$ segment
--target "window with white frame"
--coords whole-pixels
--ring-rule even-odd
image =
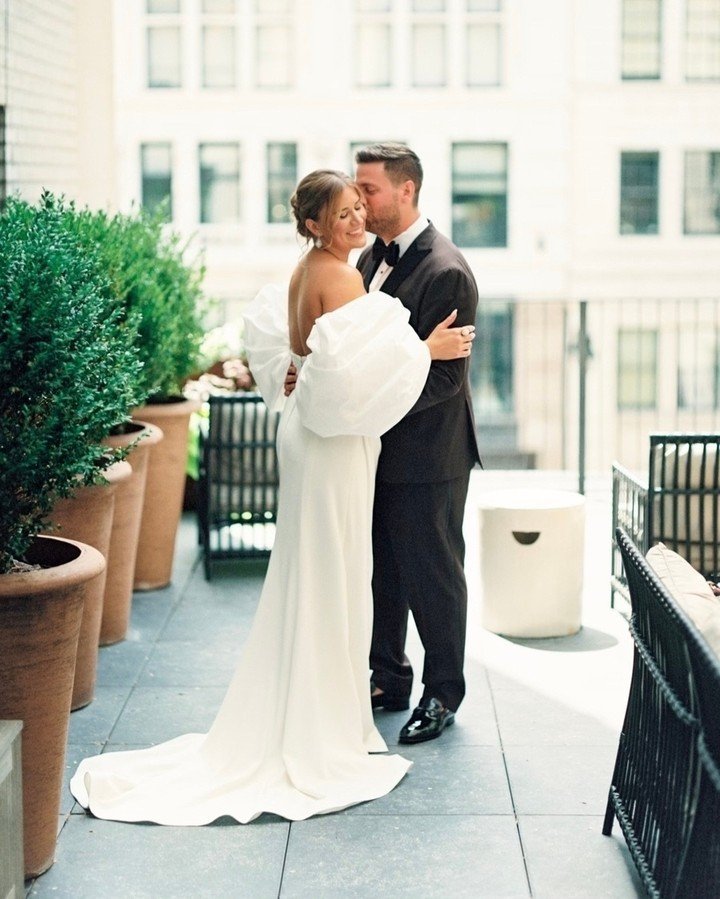
[[[215,15],[232,14],[236,12],[237,0],[202,0],[201,11],[205,14]]]
[[[508,174],[507,168],[508,150],[506,143],[476,143],[465,142],[452,144],[452,239],[460,247],[507,247],[507,208]]]
[[[146,78],[148,88],[177,88],[182,86],[181,19],[182,6],[180,0],[146,0],[145,6],[146,16]]]
[[[239,221],[240,215],[240,146],[236,143],[203,143],[199,147],[200,217],[201,223],[234,223]]]
[[[361,87],[386,87],[391,85],[392,77],[393,44],[392,19],[392,0],[355,0],[356,20],[354,31],[355,39],[355,60],[356,84]]]
[[[685,152],[684,230],[685,234],[704,234],[713,235],[720,234],[720,151],[700,151],[694,150]]]
[[[266,159],[267,163],[267,222],[272,223],[285,223],[291,221],[290,201],[297,179],[297,144],[290,142],[272,142],[267,145]]]
[[[661,77],[662,38],[662,0],[622,0],[622,59],[621,63],[623,80],[655,80]]]
[[[654,329],[632,328],[621,328],[618,332],[617,355],[617,409],[654,409],[657,404],[658,358],[658,332]]]
[[[411,0],[412,19],[410,24],[411,46],[411,85],[418,87],[443,87],[447,81],[447,45],[446,0]]]
[[[659,153],[655,151],[648,152],[621,152],[620,197],[620,233],[624,235],[656,235],[659,229]]]
[[[151,14],[156,13],[181,13],[181,4],[180,0],[146,0],[146,11]]]
[[[502,60],[501,51],[501,22],[500,18],[501,6],[500,0],[467,0],[466,18],[464,30],[465,34],[465,83],[470,87],[496,86],[502,82],[501,73]]]
[[[720,81],[720,0],[686,0],[685,70],[686,80],[709,81]]]
[[[502,0],[354,0],[355,85],[362,88],[407,87],[427,88],[496,86],[501,83]]]
[[[236,57],[235,53],[236,37],[234,26],[204,25],[202,29],[202,86],[208,88],[234,88],[236,83]]]
[[[355,141],[350,142],[349,147],[349,167],[348,171],[354,171],[356,164],[355,155],[357,151],[365,147],[381,143],[391,142],[403,144],[407,145],[407,141],[394,136],[384,136],[386,137],[371,140]]]
[[[170,142],[150,142],[141,144],[141,202],[144,207],[151,212],[163,206],[168,220],[172,220],[172,151]]]
[[[149,88],[179,88],[182,83],[181,39],[181,29],[179,25],[152,25],[147,28],[147,83]]]
[[[147,87],[152,88],[176,88],[186,86],[184,79],[189,71],[197,71],[197,83],[190,86],[211,90],[233,90],[240,87],[251,88],[283,89],[292,87],[294,79],[297,4],[291,0],[145,0],[145,32],[147,63]],[[198,53],[197,65],[186,66],[182,53],[189,48]],[[188,27],[195,29],[190,42],[183,30]]]
[[[200,10],[202,15],[201,34],[201,78],[203,87],[213,89],[230,89],[236,87],[237,75],[237,30],[235,26],[236,0],[202,0]]]
[[[294,61],[293,48],[292,3],[288,0],[254,0],[256,17],[255,24],[255,86],[263,88],[285,88],[291,86]]]
[[[717,326],[709,325],[702,326],[689,328],[680,328],[678,335],[677,405],[681,409],[690,409],[698,411],[718,409],[720,397],[720,344]]]
[[[484,423],[501,421],[514,411],[514,322],[513,305],[505,301],[484,301],[478,305],[475,324],[477,340],[470,358],[470,380],[474,409],[478,422]]]
[[[256,12],[260,14],[288,14],[293,4],[291,0],[254,0]]]

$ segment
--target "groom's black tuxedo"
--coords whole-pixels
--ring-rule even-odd
[[[408,696],[413,677],[404,654],[408,609],[412,611],[425,651],[424,696],[436,698],[455,711],[464,696],[463,664],[467,594],[463,568],[464,556],[462,521],[470,470],[480,460],[470,397],[467,360],[433,362],[422,394],[409,414],[383,436],[377,475],[373,523],[373,590],[375,610],[371,664],[375,684],[391,696]],[[474,324],[478,297],[476,283],[467,262],[456,247],[430,224],[407,249],[380,289],[399,298],[410,311],[410,324],[423,339],[457,307],[456,325]],[[365,249],[357,263],[367,289],[376,268],[370,249]]]

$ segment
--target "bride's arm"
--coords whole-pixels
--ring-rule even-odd
[[[458,314],[457,308],[450,315],[435,327],[425,342],[429,349],[432,361],[449,361],[469,356],[471,352],[472,342],[475,338],[475,327],[471,325],[462,327],[451,327]]]

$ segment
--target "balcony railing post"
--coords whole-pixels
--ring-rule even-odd
[[[580,494],[585,494],[586,437],[586,394],[587,366],[590,355],[590,347],[589,336],[587,332],[587,301],[579,301],[580,320],[578,342],[579,378],[579,412],[578,435],[578,490]]]

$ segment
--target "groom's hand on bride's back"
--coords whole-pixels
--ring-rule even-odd
[[[297,368],[294,363],[291,363],[287,371],[286,378],[284,384],[284,393],[286,397],[292,393],[296,385],[298,374]]]

